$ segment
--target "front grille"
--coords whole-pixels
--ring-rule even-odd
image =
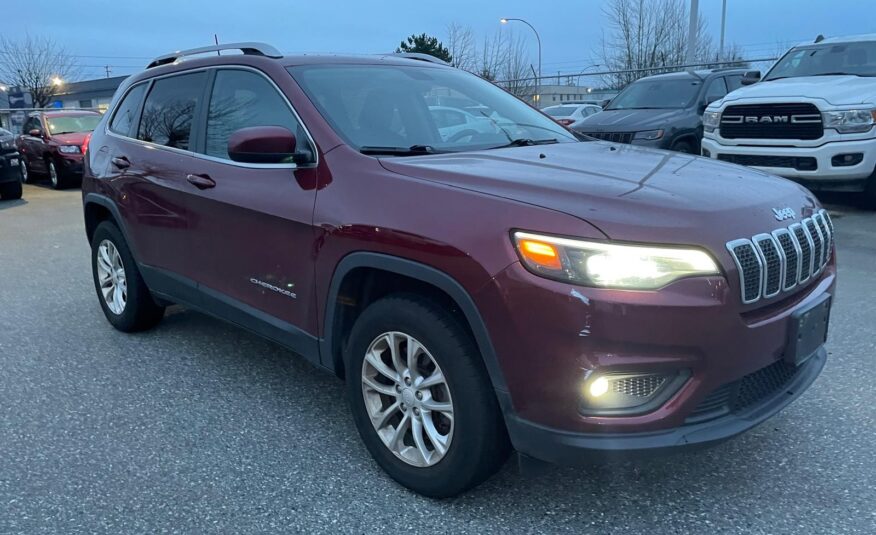
[[[728,139],[748,138],[753,139],[789,139],[810,140],[822,138],[823,132],[823,124],[820,112],[816,106],[806,103],[765,104],[728,106],[721,115],[720,132],[721,136]]]
[[[833,245],[833,226],[827,211],[823,209],[811,217],[789,227],[778,229],[770,234],[760,234],[753,237],[730,241],[726,245],[738,269],[740,281],[740,290],[743,303],[747,304],[756,302],[763,298],[770,298],[790,290],[820,272],[829,261]]]
[[[719,417],[729,413],[741,412],[775,394],[788,385],[799,371],[800,367],[794,366],[781,361],[777,361],[740,379],[721,386],[708,395],[690,414],[686,419],[686,423],[693,423]]]
[[[585,135],[601,140],[615,142],[619,143],[630,144],[632,141],[634,134],[633,132],[580,132]]]
[[[631,396],[646,398],[654,394],[666,381],[668,377],[661,375],[642,375],[640,376],[634,376],[611,380],[612,390],[616,393]]]
[[[816,158],[810,157],[793,157],[762,155],[726,154],[719,154],[717,158],[720,160],[741,165],[760,167],[787,168],[791,168],[802,171],[816,171],[818,167]]]

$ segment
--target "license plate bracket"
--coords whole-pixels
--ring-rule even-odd
[[[804,309],[796,311],[790,318],[789,335],[787,347],[785,354],[785,361],[791,364],[800,365],[813,355],[818,349],[822,345],[826,342],[832,301],[832,297],[829,293],[824,295]]]

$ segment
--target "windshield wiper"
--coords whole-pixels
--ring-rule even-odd
[[[518,138],[510,141],[509,143],[492,148],[500,148],[530,146],[538,145],[553,144],[558,143],[558,140],[554,138],[547,139],[535,140],[528,138]]]
[[[809,75],[810,76],[835,76],[839,75],[840,76],[859,76],[857,77],[866,76],[866,75],[859,74],[846,72],[828,72],[824,73],[821,73]]]
[[[411,156],[415,155],[432,154],[445,153],[449,151],[438,150],[429,145],[417,144],[409,147],[377,146],[362,146],[359,150],[362,154],[371,155]]]

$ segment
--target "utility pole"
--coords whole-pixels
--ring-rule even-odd
[[[725,27],[726,19],[726,14],[727,0],[722,0],[722,7],[721,28],[720,35],[719,56],[719,60],[723,60],[724,58]]]
[[[105,68],[106,76],[106,78],[110,78],[111,68],[109,65],[107,65],[103,68]]]
[[[690,0],[690,15],[688,39],[685,63],[690,64],[694,63],[698,36],[697,34],[698,28],[698,6],[699,0]]]

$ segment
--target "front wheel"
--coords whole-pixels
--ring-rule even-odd
[[[21,198],[23,193],[22,183],[19,181],[14,181],[0,184],[0,197],[4,200],[16,200]]]
[[[54,162],[51,159],[46,162],[47,169],[47,173],[49,177],[52,188],[57,190],[62,189],[66,187],[66,182],[62,176],[59,173]]]
[[[355,423],[368,450],[382,468],[399,483],[421,494],[438,498],[453,496],[479,484],[498,470],[507,458],[510,448],[500,410],[488,376],[476,346],[468,333],[448,310],[432,301],[413,295],[398,295],[384,298],[368,306],[354,325],[347,348],[347,387]]]
[[[863,194],[862,203],[863,207],[872,210],[876,210],[876,169],[868,179]]]
[[[142,277],[123,237],[116,225],[109,221],[104,221],[96,228],[91,242],[92,254],[93,280],[101,307],[107,320],[117,329],[124,332],[134,332],[150,328],[160,321],[164,313],[164,307],[157,304],[152,297]]]

